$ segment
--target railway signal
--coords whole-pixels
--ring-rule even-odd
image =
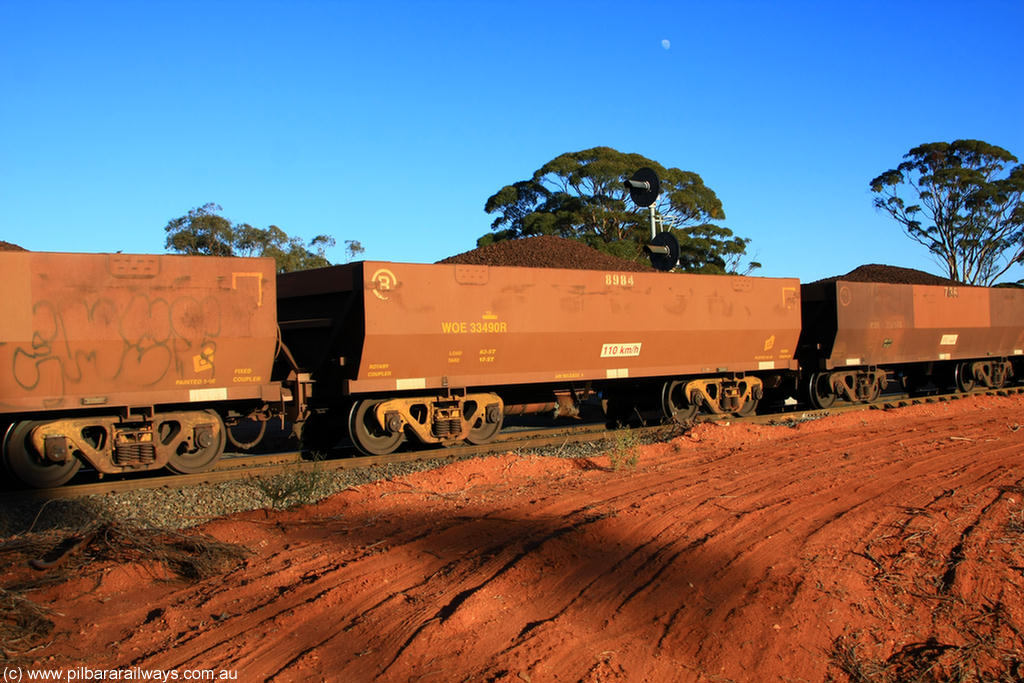
[[[646,166],[637,170],[632,177],[623,182],[634,204],[639,207],[647,207],[649,211],[651,232],[651,242],[643,248],[650,258],[652,267],[662,271],[670,271],[677,265],[679,257],[679,245],[675,235],[670,232],[658,230],[659,219],[654,205],[660,193],[660,182],[655,171]]]

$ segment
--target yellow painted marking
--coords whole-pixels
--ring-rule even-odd
[[[370,363],[367,367],[366,377],[368,378],[385,377],[389,377],[393,375],[389,363]]]
[[[618,287],[633,287],[635,282],[634,274],[626,273],[605,273],[605,284],[609,286]]]
[[[782,303],[785,308],[793,308],[795,300],[797,296],[797,288],[787,286],[782,288]]]
[[[504,333],[508,332],[508,323],[504,321],[488,321],[484,322],[480,321],[441,321],[441,332],[444,334],[483,334]]]
[[[262,287],[263,275],[262,273],[244,272],[232,272],[232,289],[238,290],[238,280],[241,278],[255,278],[257,283],[257,307],[262,307]]]
[[[386,268],[381,268],[374,272],[371,277],[371,281],[374,287],[372,291],[377,298],[385,301],[389,299],[391,291],[397,286],[398,282],[397,278],[393,272]]]
[[[193,357],[194,372],[198,373],[213,370],[214,352],[214,347],[209,344],[202,348],[201,352]]]
[[[234,372],[233,382],[238,383],[258,383],[262,381],[262,377],[258,375],[253,375],[253,368],[236,368]]]

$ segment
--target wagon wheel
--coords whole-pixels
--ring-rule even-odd
[[[746,417],[755,413],[759,400],[752,397],[744,402],[742,406],[737,410],[733,412],[734,415],[740,417]]]
[[[957,390],[964,393],[968,393],[974,389],[976,383],[974,375],[973,368],[971,363],[961,363],[956,366],[954,373],[955,377],[955,382]]]
[[[662,391],[662,408],[664,416],[679,424],[686,424],[695,417],[699,409],[699,404],[688,402],[685,392],[686,382],[674,380],[664,383]]]
[[[470,444],[479,445],[490,443],[495,438],[502,428],[503,422],[503,415],[496,403],[495,405],[486,407],[484,413],[473,424],[465,440]],[[491,417],[493,421],[488,420],[486,413],[492,410],[496,411],[496,415],[492,414]]]
[[[212,424],[212,433],[204,430],[200,436],[192,442],[192,450],[187,450],[186,441],[182,440],[177,450],[170,455],[167,465],[168,470],[181,474],[195,474],[205,471],[223,455],[227,443],[226,428],[220,416],[213,410],[201,411],[202,418],[198,424]],[[167,421],[157,425],[156,430],[157,438],[166,445],[180,438],[179,432],[182,428],[180,424]]]
[[[378,402],[370,399],[355,402],[350,410],[348,423],[350,438],[359,451],[367,455],[384,455],[394,452],[402,442],[403,432],[392,433],[382,428],[376,421],[373,411]]]
[[[77,457],[71,457],[63,463],[50,462],[44,459],[30,442],[29,437],[33,428],[43,422],[23,421],[12,425],[7,431],[3,445],[3,455],[8,469],[19,481],[33,488],[51,488],[60,486],[68,482],[79,470],[82,463]]]
[[[831,384],[828,373],[813,373],[808,380],[808,393],[810,402],[815,408],[822,409],[826,409],[831,407],[835,404],[837,397],[834,387]]]

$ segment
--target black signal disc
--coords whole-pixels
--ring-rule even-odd
[[[629,187],[630,196],[635,205],[639,207],[647,207],[655,203],[660,192],[660,182],[655,171],[647,167],[643,167],[636,171],[630,180],[642,183],[646,183],[646,187],[635,187],[631,185]]]
[[[662,271],[669,271],[673,269],[678,262],[680,251],[678,241],[674,234],[667,232],[659,232],[651,241],[649,246],[645,250],[649,255],[652,267]]]

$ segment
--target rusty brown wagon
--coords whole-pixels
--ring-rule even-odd
[[[752,413],[766,386],[796,368],[794,357],[800,326],[799,283],[796,279],[461,265],[363,262],[279,276],[279,316],[283,339],[299,367],[310,371],[315,382],[311,406],[329,415],[329,424],[346,423],[352,439],[363,452],[379,454],[395,450],[407,435],[423,443],[485,442],[495,437],[505,415],[552,410],[559,414],[574,414],[581,397],[597,391],[627,409],[636,402],[656,403],[665,415],[683,421],[701,408],[720,413]]]
[[[802,285],[803,329],[798,357],[810,400],[816,407],[829,407],[839,398],[851,401],[874,401],[893,375],[909,390],[928,384],[968,391],[978,384],[992,389],[1002,387],[1014,373],[1014,366],[1024,359],[1024,289],[853,282],[840,279]]]
[[[8,469],[20,482],[39,487],[57,486],[69,480],[85,462],[102,475],[166,468],[178,472],[196,472],[208,467],[224,452],[227,437],[224,418],[259,411],[269,402],[282,400],[281,384],[270,379],[277,336],[275,314],[276,284],[273,260],[152,255],[2,252],[0,258],[4,295],[0,300],[0,417],[6,426],[2,455]]]

